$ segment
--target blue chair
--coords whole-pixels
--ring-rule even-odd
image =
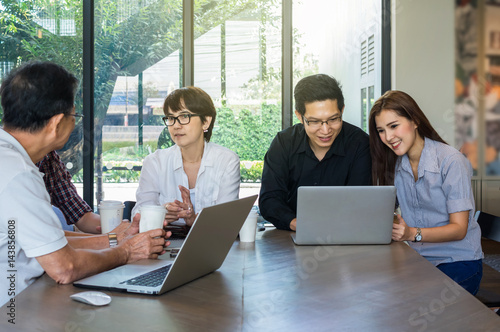
[[[54,206],[51,206],[58,217],[61,223],[63,230],[70,231],[74,231],[74,226],[72,225],[68,225],[64,216],[61,210],[58,208]]]

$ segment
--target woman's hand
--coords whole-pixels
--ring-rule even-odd
[[[168,203],[164,205],[167,210],[164,226],[167,226],[168,224],[178,220],[178,219],[183,218],[188,226],[191,226],[194,222],[196,215],[193,209],[193,205],[190,199],[190,191],[186,187],[179,185],[179,189],[181,193],[182,201],[176,200],[173,202]]]
[[[401,216],[400,214],[396,214],[398,220],[393,223],[392,238],[392,240],[397,241],[403,241],[412,240],[411,235],[411,228],[406,224],[404,220]]]
[[[182,218],[186,221],[186,225],[191,226],[196,218],[196,214],[195,214],[193,209],[193,205],[190,199],[190,193],[189,189],[183,186],[179,185],[179,188],[183,202],[177,201],[176,199],[175,203],[176,203],[180,206],[182,210],[178,212],[178,218]]]
[[[167,211],[165,218],[164,227],[165,227],[170,223],[177,221],[179,218],[178,213],[182,210],[181,206],[177,203],[179,201],[174,201],[176,202],[171,202],[167,203],[164,205]]]

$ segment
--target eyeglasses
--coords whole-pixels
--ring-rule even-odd
[[[172,116],[166,116],[162,118],[166,126],[173,126],[177,120],[180,125],[185,125],[190,123],[191,117],[196,116],[202,116],[198,114],[189,113],[185,113],[180,115],[176,117]]]
[[[84,115],[79,113],[75,113],[73,114],[67,114],[65,115],[74,116],[76,118],[83,118],[84,116]]]
[[[314,129],[320,128],[323,124],[324,123],[328,126],[333,126],[337,125],[341,123],[342,117],[340,116],[336,116],[338,117],[331,118],[325,121],[319,120],[309,120],[303,116],[302,117],[303,119],[306,124],[310,127]]]

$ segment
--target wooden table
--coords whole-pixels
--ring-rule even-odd
[[[489,309],[443,274],[404,243],[375,246],[294,246],[288,232],[272,229],[258,234],[255,244],[235,242],[220,270],[160,296],[153,296],[108,292],[114,298],[109,306],[94,307],[73,301],[68,296],[84,290],[70,285],[58,285],[45,275],[16,297],[16,326],[9,324],[4,313],[0,321],[0,331],[206,331],[451,331],[500,331],[500,318]]]

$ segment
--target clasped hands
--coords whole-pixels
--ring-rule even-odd
[[[179,184],[179,189],[181,193],[182,202],[178,200],[164,204],[167,211],[165,218],[167,225],[181,218],[185,220],[187,226],[191,226],[194,222],[196,215],[193,209],[193,205],[190,198],[190,193],[189,189]]]

